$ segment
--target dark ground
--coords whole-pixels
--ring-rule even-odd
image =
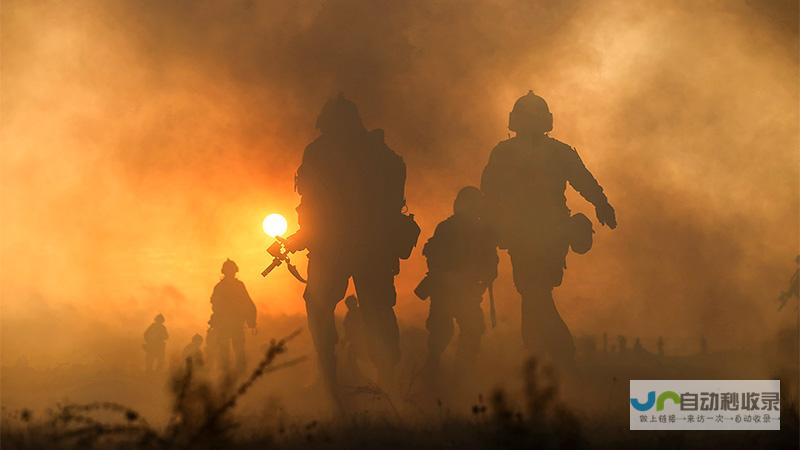
[[[252,386],[241,380],[227,388],[207,381],[195,371],[173,373],[167,397],[157,395],[163,385],[140,377],[105,372],[83,382],[109,384],[96,392],[125,388],[129,396],[157,398],[145,412],[115,403],[61,403],[44,410],[3,408],[2,449],[143,448],[321,448],[461,448],[543,448],[676,449],[699,448],[750,449],[788,449],[800,447],[797,400],[798,373],[791,347],[755,353],[734,352],[678,357],[661,357],[648,353],[634,354],[598,353],[582,355],[576,374],[559,377],[534,361],[529,361],[519,378],[519,389],[513,383],[473,396],[462,386],[442,395],[430,394],[423,385],[389,397],[380,390],[365,385],[349,391],[349,414],[334,416],[290,413],[274,395],[263,396],[268,385],[291,397],[319,397],[312,385],[293,392],[286,382],[298,367],[280,367],[293,359],[280,342],[267,349],[263,364],[255,369]],[[771,376],[781,378],[782,396],[781,431],[696,431],[636,432],[628,430],[627,383],[629,379],[715,379],[737,372],[739,379],[763,375],[765,365],[776,368]],[[69,373],[78,373],[73,366],[39,373],[25,368],[4,367],[4,379],[25,380],[28,389],[37,385],[41,396],[47,396],[47,385],[70,384]],[[170,411],[165,420],[147,421],[159,408]]]

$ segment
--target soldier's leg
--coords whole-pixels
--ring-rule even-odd
[[[553,287],[560,285],[563,272],[563,256],[559,261],[558,254],[532,251],[533,252],[512,252],[512,263],[515,286],[522,297],[522,330],[523,340],[528,350],[535,354],[549,358],[558,363],[569,363],[573,359],[575,350],[572,337],[565,323],[556,309],[552,293]]]
[[[474,363],[479,351],[481,339],[485,331],[485,324],[482,310],[480,304],[480,298],[464,298],[456,311],[456,319],[459,326],[459,336],[458,349],[456,359],[457,367],[464,369],[470,368]]]
[[[237,373],[242,373],[246,370],[245,342],[244,329],[240,328],[231,335],[231,340],[235,361],[235,366]]]
[[[153,366],[154,358],[152,353],[150,352],[145,352],[145,371],[149,373],[153,371]]]
[[[573,339],[567,326],[556,309],[552,293],[552,288],[542,287],[539,291],[534,293],[530,301],[525,302],[527,314],[533,320],[531,325],[535,331],[535,338],[540,344],[533,347],[538,349],[558,363],[567,363],[573,360],[575,351]]]
[[[338,338],[335,322],[334,311],[336,305],[343,297],[346,291],[349,275],[346,268],[342,266],[341,262],[333,258],[326,258],[317,254],[309,256],[308,273],[308,281],[304,294],[308,320],[308,325],[317,354],[319,369],[323,381],[330,389],[336,384],[336,365],[335,348]]]
[[[395,313],[393,308],[396,302],[396,293],[394,285],[394,268],[390,265],[383,265],[375,263],[368,267],[361,267],[354,275],[354,282],[359,301],[369,346],[370,357],[378,368],[379,376],[382,380],[390,382],[393,377],[394,369],[400,358],[399,339],[399,330]]]
[[[426,327],[428,331],[428,352],[425,366],[430,369],[436,369],[439,364],[440,358],[452,338],[454,329],[453,324],[453,317],[446,299],[439,296],[432,296],[430,302],[429,315],[426,322]]]

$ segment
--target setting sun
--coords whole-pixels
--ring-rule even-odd
[[[266,216],[262,223],[263,231],[268,235],[273,238],[277,236],[282,236],[286,231],[288,226],[287,221],[281,214],[273,213]]]

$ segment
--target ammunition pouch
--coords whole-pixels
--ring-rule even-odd
[[[591,249],[593,241],[593,233],[592,222],[581,212],[570,217],[569,226],[569,241],[571,249],[578,254],[585,254]]]
[[[420,299],[425,300],[429,298],[431,294],[432,285],[432,281],[430,275],[426,273],[426,276],[422,279],[414,290],[415,295]]]

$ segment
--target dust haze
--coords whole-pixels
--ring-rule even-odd
[[[141,334],[157,312],[165,314],[172,335],[167,351],[178,351],[193,333],[206,331],[211,291],[224,258],[235,259],[260,313],[259,340],[277,336],[303,320],[302,287],[283,271],[262,280],[259,273],[269,261],[260,220],[269,212],[283,213],[296,230],[293,177],[304,148],[317,134],[313,123],[324,101],[341,91],[358,104],[367,127],[385,129],[387,141],[408,164],[407,202],[423,228],[421,243],[449,213],[458,187],[477,183],[492,146],[509,135],[505,124],[513,102],[531,88],[548,101],[556,119],[552,136],[576,147],[616,208],[620,226],[613,233],[595,224],[595,248],[587,255],[570,254],[563,286],[554,291],[558,307],[574,334],[640,335],[647,346],[663,335],[671,352],[690,352],[703,335],[715,349],[756,347],[792,316],[777,312],[775,298],[793,271],[800,226],[798,187],[798,9],[796,2],[672,1],[650,6],[621,1],[583,2],[248,1],[36,2],[7,1],[2,4],[2,231],[2,363],[49,367],[67,363],[141,365]],[[422,328],[427,307],[410,293],[425,271],[419,247],[398,276],[398,315],[404,328]],[[499,334],[518,340],[519,300],[512,286],[508,258],[503,255],[497,285]],[[569,190],[569,207],[595,218],[587,203]]]

